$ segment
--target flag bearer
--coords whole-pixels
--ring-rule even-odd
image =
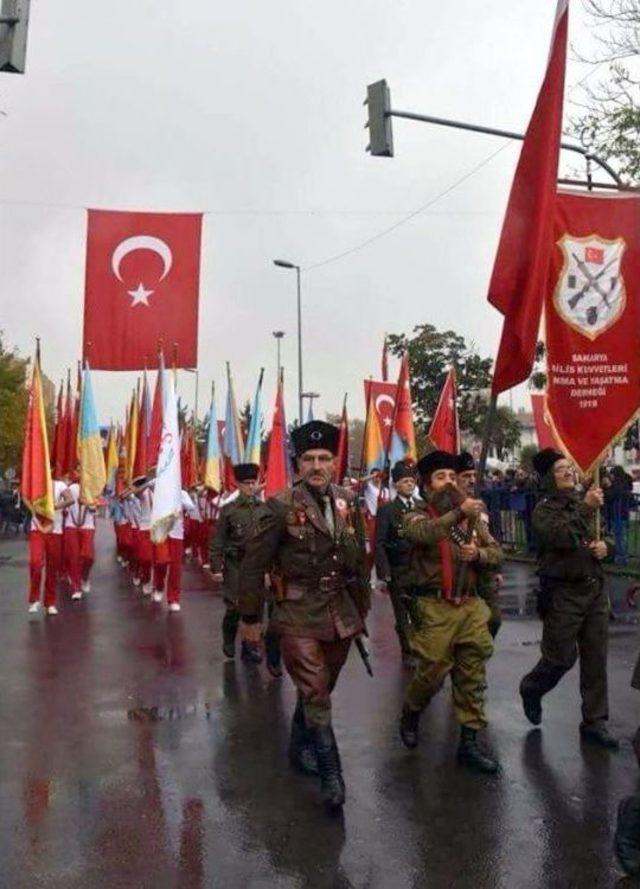
[[[181,593],[185,530],[184,521],[185,515],[190,516],[195,511],[195,504],[187,491],[183,489],[181,493],[182,511],[180,515],[173,523],[166,539],[163,543],[155,545],[156,557],[157,561],[154,567],[154,591],[151,597],[155,603],[161,603],[166,580],[166,596],[169,612],[181,612]]]
[[[42,574],[45,570],[44,605],[48,615],[57,615],[56,598],[56,589],[58,577],[62,569],[63,511],[73,504],[72,495],[68,492],[66,482],[54,479],[52,483],[55,512],[53,524],[50,530],[45,532],[36,516],[32,517],[29,534],[29,567],[30,579],[29,602],[28,613],[37,613],[40,607]]]

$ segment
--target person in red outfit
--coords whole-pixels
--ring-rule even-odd
[[[30,577],[29,600],[29,613],[37,613],[40,607],[43,570],[45,574],[44,593],[44,605],[48,615],[57,615],[56,598],[56,584],[62,568],[63,510],[72,505],[73,499],[64,482],[59,480],[53,480],[53,493],[55,512],[52,528],[47,532],[43,531],[37,517],[32,517],[29,535],[29,571]]]

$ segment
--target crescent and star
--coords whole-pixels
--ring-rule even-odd
[[[128,238],[119,243],[113,253],[111,262],[113,274],[123,283],[123,279],[120,270],[121,263],[127,255],[141,249],[149,250],[157,254],[163,260],[163,271],[159,281],[163,280],[168,275],[173,263],[173,257],[170,247],[159,238],[147,235],[140,235]],[[131,308],[137,305],[144,305],[149,306],[148,297],[152,295],[154,291],[145,288],[144,284],[140,282],[135,290],[126,291],[132,298]]]
[[[381,410],[381,404],[386,402],[390,405],[392,410],[396,409],[395,408],[395,402],[393,398],[389,395],[381,394],[377,396],[375,403],[375,408],[378,414],[382,417]],[[383,417],[383,425],[389,426],[393,423],[389,417]]]

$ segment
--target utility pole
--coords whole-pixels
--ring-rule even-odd
[[[302,394],[302,398],[309,398],[309,406],[308,419],[314,419],[313,404],[314,400],[320,397],[320,393],[312,392],[306,392]]]

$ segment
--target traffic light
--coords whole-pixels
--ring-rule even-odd
[[[0,7],[0,71],[19,73],[25,73],[26,49],[30,0],[2,0]]]
[[[367,86],[367,98],[364,104],[368,105],[368,121],[366,125],[369,130],[369,144],[366,149],[374,156],[394,157],[391,117],[390,115],[391,109],[390,90],[385,79]]]

